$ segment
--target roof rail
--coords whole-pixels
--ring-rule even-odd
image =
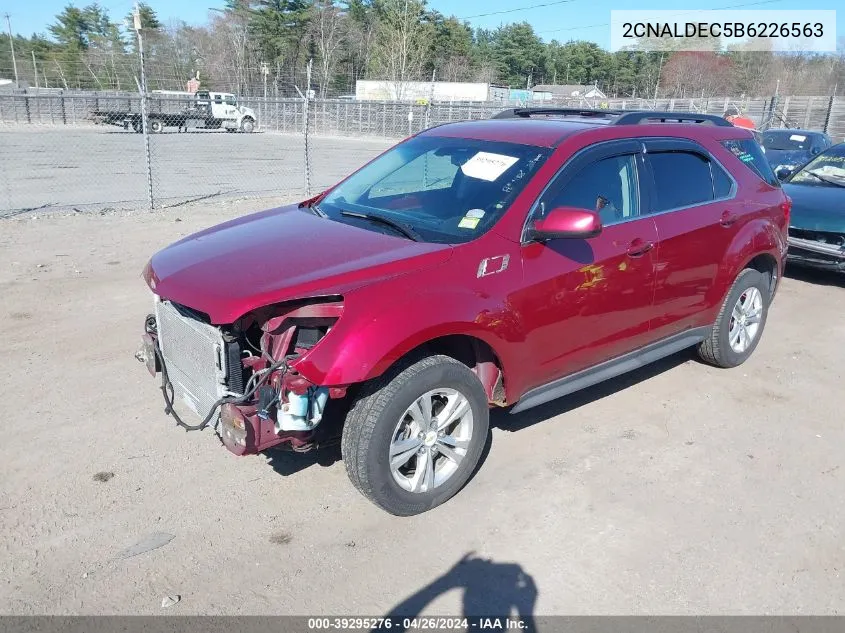
[[[493,116],[493,119],[529,118],[533,116],[573,116],[577,117],[603,119],[614,125],[632,125],[659,122],[706,124],[724,127],[732,127],[731,123],[719,115],[684,112],[649,111],[576,108],[547,108],[538,107],[534,108],[513,108],[504,110]]]
[[[734,127],[731,123],[719,115],[694,113],[690,112],[643,111],[629,111],[624,113],[614,121],[614,125],[633,125],[650,122],[648,121],[664,123],[666,122],[681,123],[708,124],[724,127]]]
[[[507,109],[491,117],[495,119],[528,118],[534,115],[550,115],[575,116],[599,118],[607,118],[623,114],[622,110],[595,109],[583,108],[558,108],[552,107],[548,108],[537,107],[533,108],[515,108]]]

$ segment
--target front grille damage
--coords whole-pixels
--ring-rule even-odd
[[[207,316],[176,303],[156,298],[155,314],[147,318],[143,345],[136,357],[146,364],[152,374],[161,371],[166,410],[185,430],[197,430],[213,423],[225,445],[236,454],[254,453],[284,441],[297,451],[316,447],[315,436],[329,398],[344,398],[346,387],[325,387],[312,384],[296,371],[294,363],[318,343],[340,315],[343,306],[338,299],[302,305],[277,306],[256,310],[229,326],[213,326]],[[203,420],[195,425],[186,423],[174,409],[183,405]]]
[[[788,256],[790,260],[800,263],[841,271],[845,271],[845,233],[803,230],[790,227],[788,239],[789,249]]]

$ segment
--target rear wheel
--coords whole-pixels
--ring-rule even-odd
[[[431,356],[376,380],[367,386],[348,414],[343,432],[342,451],[348,476],[358,490],[374,503],[391,514],[406,516],[422,513],[441,504],[456,494],[470,478],[479,462],[488,433],[489,413],[486,395],[476,375],[460,362],[445,356]]]
[[[766,321],[771,293],[771,284],[768,276],[754,269],[746,269],[738,276],[726,298],[714,325],[710,337],[700,344],[698,351],[702,359],[715,366],[727,368],[738,366],[750,357],[760,340]]]
[[[162,132],[164,127],[162,121],[158,120],[159,119],[155,119],[150,122],[150,128],[153,133],[158,133]]]

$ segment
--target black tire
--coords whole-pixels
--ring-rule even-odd
[[[489,425],[489,411],[486,394],[476,375],[463,364],[447,356],[435,355],[396,369],[366,384],[347,415],[341,442],[342,455],[349,478],[359,491],[372,502],[389,513],[400,516],[410,516],[425,512],[443,503],[460,491],[475,471],[487,440]],[[400,486],[391,473],[388,457],[393,434],[406,409],[420,396],[435,388],[447,388],[459,391],[468,400],[473,416],[473,428],[466,454],[451,477],[438,486],[426,492],[412,492]]]
[[[704,361],[717,367],[728,368],[735,367],[745,362],[755,350],[764,332],[771,295],[771,281],[769,276],[753,269],[745,269],[738,276],[727,295],[714,324],[710,337],[701,343],[698,348],[699,355]],[[740,298],[751,288],[755,288],[760,292],[762,309],[759,322],[759,327],[747,348],[743,352],[738,352],[732,348],[729,338],[733,310]]]
[[[246,133],[253,133],[255,126],[255,121],[250,117],[245,117],[241,123],[241,132]]]
[[[150,121],[150,129],[152,133],[161,133],[164,127],[163,122],[157,119],[153,119],[155,120]]]

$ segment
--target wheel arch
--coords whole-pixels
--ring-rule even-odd
[[[372,344],[374,339],[359,339],[325,349],[318,345],[312,352],[320,352],[314,357],[307,355],[297,369],[308,379],[321,384],[355,385],[374,379],[393,369],[418,360],[422,357],[440,354],[451,357],[469,367],[479,378],[491,404],[503,405],[516,396],[507,389],[507,369],[511,364],[500,352],[506,345],[491,331],[480,329],[474,324],[448,323],[422,329],[400,340],[386,341],[376,350]]]
[[[770,274],[771,285],[769,298],[772,298],[779,282],[783,264],[780,256],[785,250],[785,240],[773,222],[762,219],[756,219],[745,225],[735,236],[726,254],[725,263],[721,268],[708,303],[710,307],[708,319],[714,319],[736,279],[742,271],[751,268],[765,274]]]
[[[408,349],[391,363],[390,358],[395,358],[398,350],[383,359],[384,368],[377,364],[379,374],[389,370],[394,366],[426,356],[441,355],[450,357],[462,363],[477,375],[487,396],[489,403],[503,406],[507,401],[505,389],[505,375],[502,363],[491,343],[475,335],[464,333],[457,333],[435,336]],[[408,347],[407,343],[399,349]]]

